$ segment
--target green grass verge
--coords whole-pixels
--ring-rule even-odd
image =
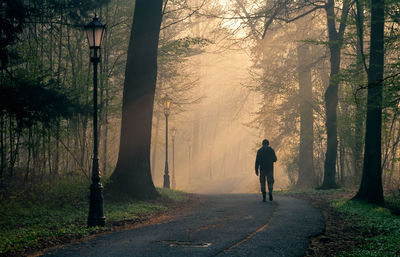
[[[344,193],[351,192],[353,191],[344,188],[341,188],[337,189],[322,190],[312,189],[306,189],[302,190],[298,189],[290,190],[280,190],[274,191],[276,194],[281,195],[305,195],[330,195],[336,193]]]
[[[342,252],[336,256],[345,257],[383,257],[400,256],[400,217],[391,213],[393,212],[398,214],[400,209],[400,196],[385,196],[386,208],[381,207],[363,202],[350,200],[348,198],[330,201],[331,206],[341,213],[345,214],[345,216],[351,223],[360,228],[364,236],[356,239],[360,241],[360,246],[350,252]],[[298,196],[302,196],[307,195],[313,198],[320,196],[328,199],[334,197],[343,197],[343,193],[347,194],[353,191],[341,188],[332,190],[316,190],[312,189],[306,190],[299,190],[277,191],[276,193],[281,195]]]
[[[88,194],[89,182],[73,182],[61,181],[42,185],[34,190],[27,196],[16,195],[6,200],[1,199],[0,214],[0,255],[4,255],[21,253],[27,250],[54,245],[74,239],[83,237],[96,232],[110,230],[113,224],[117,224],[122,222],[140,220],[152,214],[164,211],[178,202],[186,200],[188,196],[182,192],[164,189],[157,189],[161,195],[160,199],[149,201],[140,201],[133,199],[126,198],[116,202],[106,198],[104,204],[104,211],[107,223],[106,227],[87,228],[86,224],[88,212]]]
[[[400,256],[400,217],[392,214],[388,209],[362,202],[345,199],[337,200],[331,202],[332,207],[336,208],[340,212],[344,214],[355,224],[360,227],[363,233],[367,237],[357,238],[361,243],[360,247],[354,249],[350,252],[344,252],[339,254],[338,256],[347,257],[353,257],[357,256],[362,257],[381,257]],[[395,205],[400,203],[399,197],[387,197],[386,201],[388,205]]]

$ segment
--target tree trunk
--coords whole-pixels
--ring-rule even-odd
[[[349,1],[344,1],[340,22],[339,33],[336,29],[335,18],[335,0],[328,0],[326,7],[328,34],[330,57],[330,72],[329,85],[325,93],[326,120],[327,136],[327,146],[324,165],[324,180],[321,189],[330,189],[337,188],[335,177],[336,173],[337,147],[338,143],[337,138],[337,116],[338,94],[338,88],[339,84],[338,75],[340,70],[341,52],[341,47],[343,40],[343,36],[346,25],[348,11],[349,9]]]
[[[3,113],[0,113],[0,148],[1,154],[0,159],[1,157],[0,170],[0,180],[1,178],[2,180],[5,167],[5,160],[6,162],[5,153],[5,142],[4,140],[6,131],[5,129],[3,117]]]
[[[383,183],[387,183],[386,184],[389,189],[389,190],[393,191],[395,190],[393,187],[393,183],[391,183],[393,175],[394,171],[395,173],[395,167],[396,163],[395,159],[397,154],[398,147],[399,149],[398,145],[400,141],[400,126],[397,131],[397,135],[396,138],[393,143],[392,148],[391,167],[389,171],[389,175],[386,180],[383,180]]]
[[[339,146],[339,150],[340,156],[339,160],[340,172],[340,182],[343,187],[345,180],[344,182],[345,174],[345,148],[343,144],[344,139],[342,139]]]
[[[105,177],[108,171],[107,169],[108,157],[108,130],[109,96],[109,60],[110,54],[109,43],[111,35],[107,36],[104,41],[103,56],[103,61],[101,65],[103,65],[101,72],[102,76],[100,77],[103,79],[102,84],[104,92],[104,100],[101,102],[102,106],[102,114],[101,118],[102,122],[100,123],[104,125],[103,133],[103,148],[102,161],[103,161],[102,170]],[[110,5],[108,3],[105,8],[105,17],[110,21],[109,14],[109,9]]]
[[[191,175],[192,181],[198,179],[199,172],[199,166],[200,162],[199,158],[200,152],[200,148],[199,146],[200,142],[199,137],[200,139],[200,133],[201,119],[198,119],[200,113],[196,113],[194,116],[193,129],[192,146],[191,159],[192,157]]]
[[[299,175],[296,187],[301,188],[309,188],[313,187],[315,181],[313,157],[313,120],[312,97],[312,90],[311,69],[308,61],[310,53],[308,44],[302,42],[297,45],[298,62],[298,66],[297,68],[299,85],[300,105],[300,135],[299,158]]]
[[[33,144],[32,129],[32,127],[29,127],[28,132],[28,155],[27,162],[26,166],[25,175],[24,183],[26,183],[28,180],[30,169],[31,160]]]
[[[157,69],[157,54],[160,28],[162,17],[162,0],[155,0],[150,2],[146,0],[136,0],[126,68],[123,98],[120,146],[118,159],[116,168],[111,177],[112,183],[112,191],[118,191],[142,199],[150,199],[158,196],[151,178],[150,161],[151,136],[154,96],[156,83]]]
[[[364,101],[365,95],[363,90],[359,90],[356,101],[355,122],[354,136],[353,155],[353,167],[356,184],[361,181],[362,167],[362,160],[364,133],[363,127],[364,127],[365,118]],[[364,80],[365,71],[363,66],[364,60],[363,56],[364,52],[363,42],[364,38],[363,34],[364,28],[364,7],[358,2],[356,2],[357,8],[356,18],[359,22],[356,22],[357,33],[358,33],[356,48],[357,52],[356,74],[357,82],[361,84]]]
[[[362,152],[363,136],[364,130],[363,132],[364,117],[365,113],[362,113],[362,108],[357,103],[356,111],[355,124],[354,137],[353,158],[353,166],[355,178],[357,182],[359,182],[361,178],[362,164]]]
[[[340,49],[336,47],[331,47],[331,72],[329,85],[325,93],[326,120],[327,136],[327,148],[325,157],[324,170],[324,179],[323,183],[322,188],[326,189],[337,188],[335,178],[336,170],[337,148],[338,143],[337,140],[337,114],[336,110],[338,102],[338,82],[335,76],[339,73],[340,59]]]
[[[381,152],[382,98],[382,89],[384,65],[384,0],[371,0],[371,26],[370,49],[370,63],[368,75],[368,89],[367,110],[366,131],[364,157],[363,171],[361,184],[358,192],[354,199],[363,200],[375,204],[384,205],[382,181]]]
[[[153,150],[151,160],[151,172],[153,183],[154,183],[156,175],[156,160],[157,156],[158,142],[159,126],[160,114],[156,114],[155,133],[154,138],[155,142],[153,144]]]
[[[61,123],[59,119],[56,120],[55,142],[55,150],[54,167],[53,169],[54,175],[58,176],[59,169],[60,155],[60,148],[59,144],[60,138],[60,129]],[[61,79],[62,57],[62,53],[63,47],[62,43],[63,37],[63,26],[64,18],[62,12],[61,15],[61,22],[59,32],[59,42],[58,57],[57,84],[58,88],[61,88]]]

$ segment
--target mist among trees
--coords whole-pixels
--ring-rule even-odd
[[[91,112],[93,83],[93,70],[83,26],[96,14],[107,29],[101,50],[99,73],[99,155],[101,175],[109,192],[142,199],[158,198],[156,187],[163,187],[165,151],[169,150],[169,175],[174,177],[177,189],[195,192],[256,192],[258,186],[256,178],[251,177],[255,151],[266,137],[277,152],[276,182],[279,189],[309,189],[360,188],[354,198],[382,205],[384,193],[398,192],[400,184],[399,55],[399,2],[394,0],[358,1],[317,0],[313,1],[195,0],[143,1],[114,0],[94,1],[5,1],[1,2],[0,79],[0,158],[1,193],[5,199],[18,189],[23,194],[51,181],[90,181],[93,137]],[[172,98],[168,128],[175,128],[174,150],[170,139],[169,149],[165,149],[165,124],[164,101],[167,94]]]

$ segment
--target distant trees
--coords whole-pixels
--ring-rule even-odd
[[[172,116],[176,116],[184,112],[192,105],[199,102],[201,97],[193,93],[197,85],[199,75],[193,72],[187,64],[189,58],[202,53],[202,48],[210,43],[207,39],[191,37],[181,37],[181,33],[184,28],[188,29],[188,25],[176,24],[177,25],[164,28],[160,33],[160,42],[158,52],[158,64],[157,85],[155,95],[155,99],[153,115],[153,129],[151,167],[153,181],[156,181],[157,170],[159,174],[161,169],[157,169],[156,163],[158,152],[165,141],[163,137],[164,133],[159,133],[164,126],[160,126],[160,122],[164,117],[164,98],[167,93],[173,100]],[[163,23],[168,24],[168,15],[164,14],[163,19]],[[169,8],[176,8],[174,6]]]
[[[317,53],[324,49],[309,42],[310,38],[316,41],[321,40],[319,36],[322,32],[320,19],[314,18],[321,13],[316,11],[322,9],[323,5],[312,6],[305,4],[300,7],[293,3],[288,3],[272,1],[249,12],[253,8],[252,1],[236,0],[237,10],[235,15],[243,18],[243,22],[248,29],[249,36],[255,39],[255,45],[253,51],[255,65],[253,70],[260,70],[260,73],[255,72],[259,86],[256,90],[262,94],[264,100],[262,109],[258,118],[266,136],[273,140],[273,144],[294,153],[295,157],[290,160],[284,161],[290,168],[290,178],[298,188],[309,188],[315,186],[318,180],[315,175],[314,166],[314,111],[316,98],[313,94],[313,87],[320,88],[325,86],[322,81],[312,74],[318,74],[318,64],[324,62],[323,52]],[[309,13],[313,18],[305,17]],[[319,86],[314,82],[318,80]]]
[[[372,19],[372,10],[366,1],[295,1],[291,2],[279,1],[269,1],[262,5],[256,5],[250,0],[237,0],[231,4],[236,8],[226,19],[240,20],[244,30],[248,32],[247,37],[255,38],[260,37],[268,39],[252,47],[255,63],[253,71],[257,76],[255,81],[260,84],[256,91],[263,94],[264,103],[260,110],[258,119],[285,147],[292,155],[288,160],[291,181],[300,185],[312,181],[320,181],[322,189],[336,188],[338,183],[358,183],[361,172],[364,135],[365,131],[363,126],[367,107],[371,118],[371,110],[380,106],[383,110],[383,129],[382,141],[371,143],[371,138],[365,137],[369,150],[365,149],[368,158],[364,157],[364,170],[374,167],[375,195],[380,196],[377,163],[387,170],[384,174],[385,181],[392,178],[398,165],[397,156],[398,141],[395,133],[398,129],[398,98],[393,94],[398,88],[398,65],[398,19],[394,17],[399,9],[397,1],[388,1],[385,10],[386,14],[390,19],[382,23],[387,25],[385,32],[387,45],[382,51],[387,63],[385,71],[389,79],[381,77],[383,89],[383,102],[379,104],[378,97],[372,97],[374,90],[368,94],[377,104],[368,104],[366,108],[365,96],[363,92],[368,60],[374,62],[364,55],[365,41],[369,36],[365,21]],[[327,47],[329,58],[314,56],[307,52],[306,44],[297,49],[299,64],[296,71],[299,76],[300,98],[304,98],[307,91],[303,86],[308,73],[304,66],[307,62],[305,56],[312,60],[316,68],[311,70],[311,79],[313,86],[314,134],[319,140],[313,157],[305,151],[312,148],[310,142],[306,143],[304,135],[305,129],[312,129],[309,125],[304,126],[304,102],[299,102],[299,114],[294,110],[293,89],[288,86],[296,79],[289,75],[293,70],[293,60],[289,61],[296,53],[290,50],[288,42],[284,48],[278,38],[299,41],[300,34],[293,34],[293,27],[286,24],[300,24],[305,17],[312,17],[308,25],[314,33],[305,40],[311,50],[318,45]],[[323,181],[320,180],[319,166],[321,149],[325,151],[323,174]],[[296,141],[287,141],[288,138],[296,138],[300,136],[299,151],[293,150]],[[312,174],[312,166],[306,167],[309,158],[314,158],[314,166],[316,173]],[[262,68],[262,59],[267,59],[264,73],[257,74],[256,70]],[[295,112],[300,118],[299,129],[293,119]],[[325,23],[321,22],[321,9],[325,11]],[[375,128],[372,133],[376,139],[381,133]],[[375,52],[372,42],[375,40],[371,33],[371,46],[370,53]],[[325,119],[325,131],[321,129],[321,118]],[[371,87],[371,75],[368,69],[369,91]],[[325,91],[322,100],[318,95],[321,89]],[[378,143],[386,149],[381,152],[377,147]],[[325,116],[321,115],[321,109],[325,109]],[[371,123],[367,127],[371,136]],[[375,125],[381,121],[373,118]],[[292,170],[298,170],[298,177],[292,178],[297,174]],[[378,160],[371,157],[381,155]]]
[[[322,188],[335,188],[339,182],[341,185],[358,183],[362,176],[362,182],[356,198],[383,204],[381,180],[382,173],[384,186],[394,189],[398,183],[400,133],[399,28],[399,2],[394,0],[352,1],[260,1],[244,0],[228,1],[226,14],[221,3],[200,0],[188,1],[135,2],[142,9],[136,18],[145,20],[144,14],[155,15],[151,22],[135,23],[136,30],[130,34],[134,3],[129,0],[45,0],[18,1],[4,0],[0,8],[0,137],[0,181],[20,180],[24,181],[71,176],[89,177],[91,140],[90,112],[92,83],[91,69],[85,35],[80,29],[87,21],[94,8],[108,29],[102,50],[100,93],[101,169],[106,173],[114,169],[118,145],[111,142],[121,141],[117,167],[112,177],[116,189],[137,197],[151,198],[156,196],[150,173],[150,166],[154,166],[157,150],[163,140],[156,140],[162,129],[162,98],[166,92],[173,96],[177,112],[182,112],[202,96],[194,97],[189,93],[197,83],[197,77],[191,73],[185,62],[191,57],[203,53],[200,48],[212,42],[203,38],[202,29],[219,41],[237,48],[247,49],[254,62],[251,72],[253,80],[245,84],[264,99],[252,125],[261,127],[276,147],[282,149],[291,183],[303,189],[322,184]],[[193,153],[200,153],[203,122],[193,120]],[[122,91],[124,91],[121,140],[118,136]],[[154,164],[150,165],[150,135],[154,115],[152,148]],[[125,64],[129,38],[133,39],[129,49],[129,61]],[[220,28],[220,33],[208,33],[215,24]],[[216,130],[219,123],[213,122]]]
[[[205,52],[205,48],[214,42],[209,39],[212,35],[203,31],[199,31],[199,27],[203,26],[212,29],[214,25],[199,25],[203,22],[208,24],[213,22],[206,19],[201,19],[198,13],[207,9],[206,2],[210,5],[213,2],[208,2],[203,0],[197,1],[168,1],[163,10],[163,18],[161,26],[159,47],[158,52],[158,66],[157,83],[153,115],[153,129],[151,166],[153,181],[155,183],[163,177],[164,165],[157,165],[160,160],[158,153],[164,151],[165,141],[165,133],[161,133],[165,126],[161,124],[165,121],[164,114],[164,98],[167,93],[172,98],[171,119],[171,126],[194,106],[201,101],[202,95],[196,92],[198,88],[200,76],[200,72],[192,60],[198,57]]]

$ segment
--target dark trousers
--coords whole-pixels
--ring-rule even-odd
[[[266,184],[266,178],[267,180],[269,193],[273,191],[274,178],[273,171],[261,171],[259,176],[261,188],[261,192],[264,193],[266,192],[266,187],[265,182]]]

